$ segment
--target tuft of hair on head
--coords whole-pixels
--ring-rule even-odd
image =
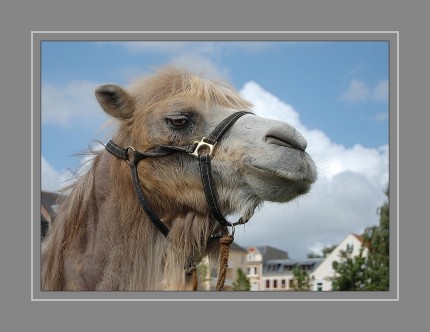
[[[227,81],[217,78],[208,70],[199,66],[190,69],[180,65],[172,65],[172,64],[160,68],[152,75],[143,77],[135,81],[129,86],[128,90],[138,106],[144,108],[149,108],[172,98],[183,98],[204,101],[206,105],[217,104],[221,106],[238,110],[248,110],[252,108],[252,104],[241,96]]]

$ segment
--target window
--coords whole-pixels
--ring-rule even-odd
[[[269,289],[270,287],[270,280],[266,280],[266,289]]]
[[[323,286],[322,282],[318,282],[317,285],[317,291],[322,291],[323,290]]]
[[[281,281],[281,288],[286,288],[286,281],[287,280],[283,279]]]
[[[257,274],[257,267],[248,267],[247,270],[247,274],[250,276],[256,276]]]
[[[275,278],[273,281],[273,288],[277,288],[277,281]]]

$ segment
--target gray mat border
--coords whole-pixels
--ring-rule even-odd
[[[32,135],[33,142],[32,151],[32,218],[31,224],[32,232],[32,301],[188,301],[370,301],[399,301],[398,266],[399,251],[398,188],[398,56],[399,35],[397,31],[365,31],[289,32],[285,31],[245,32],[202,32],[186,31],[180,32],[172,31],[148,32],[128,31],[111,32],[101,31],[32,31]],[[54,41],[116,41],[133,40],[162,41],[169,40],[176,41],[180,40],[193,41],[388,41],[390,45],[390,96],[389,100],[390,108],[389,118],[390,130],[389,152],[390,157],[390,284],[394,286],[387,292],[225,292],[221,293],[211,292],[40,292],[40,279],[39,273],[40,259],[39,249],[40,243],[40,229],[33,228],[34,220],[40,219],[40,164],[40,138],[41,134],[40,119],[40,41]]]

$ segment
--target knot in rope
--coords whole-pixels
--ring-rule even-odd
[[[222,291],[223,289],[226,275],[228,264],[229,248],[234,239],[233,235],[226,235],[220,239],[220,259],[219,274],[217,283],[216,288],[217,291]]]

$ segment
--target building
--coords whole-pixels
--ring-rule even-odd
[[[233,284],[238,276],[238,269],[240,269],[246,274],[246,266],[247,268],[246,259],[247,251],[243,248],[233,242],[230,246],[229,250],[228,265],[224,285],[224,290],[229,291],[233,290]],[[199,280],[199,290],[215,290],[218,279],[219,273],[219,262],[215,262],[214,266],[210,267],[208,257],[204,257],[200,265],[200,270],[205,270],[206,274],[206,277],[199,277],[204,280]]]
[[[323,258],[314,258],[303,260],[281,259],[268,260],[263,266],[262,286],[262,290],[267,291],[288,291],[293,290],[294,282],[293,270],[297,266],[308,273],[310,276],[324,260]]]
[[[45,236],[57,212],[57,203],[60,195],[52,192],[41,191],[41,236],[42,240]]]
[[[332,291],[332,284],[331,280],[335,275],[332,265],[334,261],[340,261],[340,251],[346,251],[348,246],[352,246],[353,249],[352,254],[353,257],[358,255],[362,247],[362,240],[361,236],[353,233],[349,233],[346,237],[331,253],[327,255],[321,263],[311,274],[311,276],[313,279],[311,290],[318,291]],[[365,249],[363,255],[368,254]]]
[[[255,247],[249,247],[247,251],[246,261],[247,265],[246,273],[251,285],[251,291],[256,291],[263,290],[263,267],[266,262],[272,259],[288,259],[288,253],[279,249],[273,247],[267,246],[259,246]]]
[[[288,253],[278,249],[268,246],[262,247],[249,247],[247,257],[247,276],[251,283],[251,290],[256,291],[289,291],[293,290],[294,277],[293,274],[293,269],[298,266],[309,274],[311,291],[332,291],[332,279],[335,275],[332,265],[334,261],[340,261],[340,252],[346,250],[348,246],[352,246],[353,250],[352,255],[354,256],[358,255],[362,246],[362,240],[361,236],[351,233],[329,254],[323,258],[311,258],[300,260],[292,259],[288,259]],[[365,249],[364,254],[367,254]]]

